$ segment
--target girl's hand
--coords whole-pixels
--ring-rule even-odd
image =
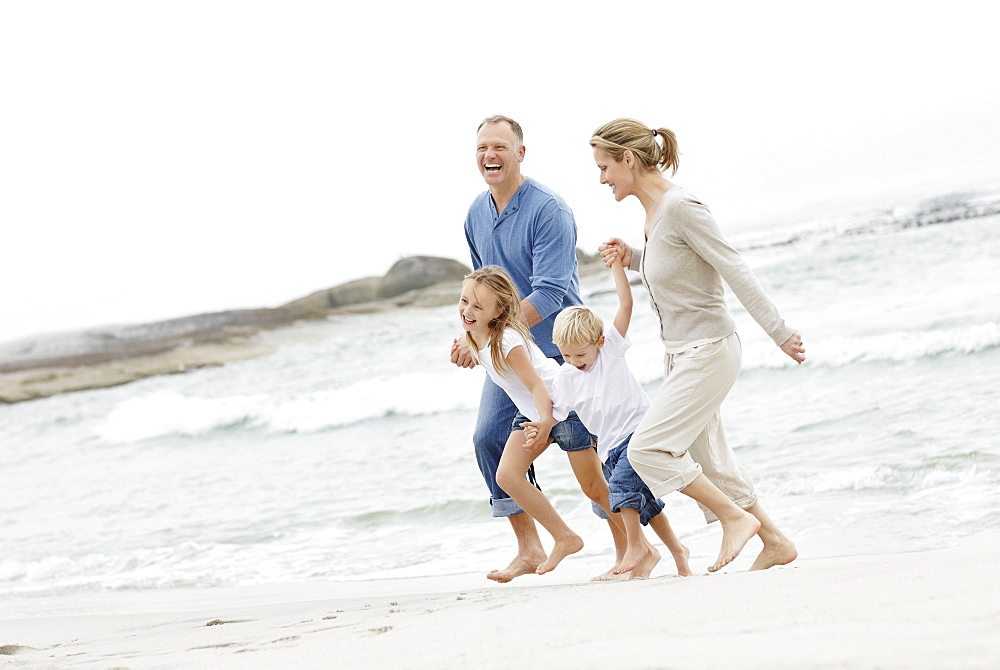
[[[553,423],[540,421],[538,422],[524,422],[519,425],[524,429],[526,440],[523,446],[528,452],[541,453],[552,441],[549,435]]]
[[[467,368],[473,368],[476,364],[472,356],[467,344],[464,340],[454,339],[451,348],[450,359],[452,363],[460,367]]]
[[[800,334],[796,332],[780,346],[781,350],[794,360],[799,364],[806,360],[805,351]]]
[[[619,238],[610,238],[607,242],[599,246],[599,251],[606,266],[610,268],[616,258],[620,259],[623,267],[629,267],[632,259],[632,251],[629,245]]]

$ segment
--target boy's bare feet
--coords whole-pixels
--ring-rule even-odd
[[[647,543],[641,543],[643,544],[629,545],[624,556],[619,565],[615,570],[615,574],[622,574],[632,572],[637,568],[637,566],[645,560],[653,548]]]
[[[644,557],[637,563],[630,573],[632,579],[645,579],[649,577],[652,571],[661,559],[660,553],[654,546],[647,544],[647,550]]]
[[[525,557],[520,555],[516,556],[506,568],[502,570],[493,570],[487,574],[487,578],[494,581],[502,583],[506,583],[521,575],[528,574],[535,574],[539,566],[545,561],[546,557],[545,553],[540,553]]]
[[[742,512],[742,514],[734,519],[720,520],[723,532],[722,546],[717,561],[708,568],[709,572],[717,571],[735,559],[742,550],[749,539],[758,533],[760,526],[760,521],[750,513]]]
[[[690,576],[694,573],[692,573],[688,562],[690,553],[688,548],[682,545],[679,551],[672,552],[672,556],[674,559],[678,576]]]
[[[563,558],[579,551],[583,548],[584,544],[581,538],[574,534],[565,538],[556,541],[548,557],[535,571],[539,575],[552,571],[559,564]]]
[[[793,543],[785,537],[780,540],[773,540],[766,543],[763,549],[755,560],[750,569],[751,571],[767,569],[775,566],[788,564],[797,558],[797,551]]]

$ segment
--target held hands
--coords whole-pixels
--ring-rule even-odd
[[[524,422],[519,424],[524,430],[526,440],[523,446],[528,452],[539,453],[545,449],[552,441],[549,434],[554,422],[538,421],[540,422]]]
[[[619,238],[610,238],[607,242],[599,246],[599,251],[606,267],[610,268],[616,259],[621,261],[623,267],[629,267],[632,259],[632,251],[628,244]]]
[[[794,360],[799,364],[806,360],[805,351],[800,334],[796,332],[780,346],[781,350]]]
[[[467,343],[464,339],[454,339],[451,348],[450,360],[454,364],[460,367],[467,368],[473,368],[476,364],[472,356]]]

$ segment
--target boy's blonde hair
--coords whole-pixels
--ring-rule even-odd
[[[596,344],[604,334],[604,324],[600,317],[589,308],[582,306],[572,306],[563,310],[555,319],[552,335],[552,341],[559,348]]]
[[[493,294],[501,311],[500,315],[489,323],[489,348],[494,369],[505,378],[511,369],[503,358],[502,341],[504,330],[509,327],[514,329],[523,336],[526,342],[533,341],[521,310],[519,291],[508,273],[499,266],[488,265],[481,267],[464,278],[473,282],[477,287],[482,286]],[[475,342],[470,333],[466,332],[466,338],[474,359],[479,363],[479,353]]]

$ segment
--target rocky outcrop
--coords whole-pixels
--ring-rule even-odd
[[[197,315],[153,323],[92,329],[0,344],[0,403],[10,403],[72,391],[107,387],[157,375],[173,373],[260,356],[274,350],[254,335],[307,319],[320,319],[339,314],[379,311],[404,307],[436,307],[457,302],[461,281],[471,269],[454,259],[426,256],[414,256],[398,260],[384,276],[359,279],[313,293],[276,308],[247,309]],[[578,253],[581,278],[603,269],[598,257]]]
[[[423,256],[400,259],[384,276],[359,279],[313,293],[276,308],[247,309],[205,314],[146,324],[99,328],[0,344],[0,403],[10,403],[72,391],[112,386],[151,376],[178,372],[263,355],[272,350],[253,339],[259,332],[284,326],[306,319],[325,318],[334,314],[389,309],[400,307],[434,307],[456,301],[461,279],[471,270],[454,259]]]
[[[371,302],[377,299],[377,290],[381,277],[370,277],[353,281],[330,288],[315,292],[309,295],[286,304],[282,307],[308,312],[327,310],[352,305]]]
[[[454,259],[425,256],[414,256],[401,259],[395,263],[379,282],[376,293],[378,298],[391,298],[415,289],[422,289],[441,282],[460,282],[472,270]]]

